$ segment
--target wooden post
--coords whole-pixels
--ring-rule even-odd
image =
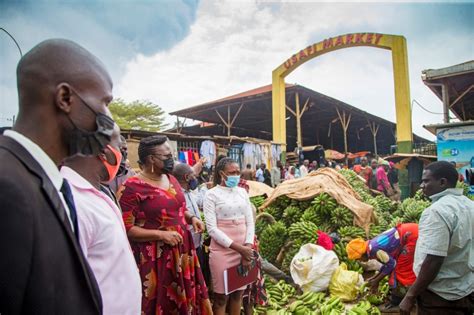
[[[345,162],[346,166],[348,165],[347,150],[348,152],[347,137],[347,130],[350,123],[351,118],[352,114],[348,114],[350,115],[346,118],[346,112],[344,111],[342,111],[342,116],[338,108],[336,108],[338,116],[342,126],[344,135],[344,146]]]
[[[295,94],[295,100],[296,118],[297,138],[297,147],[300,148],[302,147],[302,135],[301,128],[300,111],[299,94],[297,91]]]
[[[230,106],[227,107],[227,120],[225,120],[217,110],[216,108],[215,111],[219,117],[222,122],[225,126],[227,130],[227,136],[230,137],[231,135],[231,129],[235,121],[243,107],[243,103],[242,102],[239,108],[234,116],[231,121],[230,108]]]
[[[378,156],[377,147],[376,138],[380,125],[378,125],[374,122],[371,123],[367,118],[368,125],[373,137],[374,153],[376,157]]]
[[[287,104],[286,107],[296,118],[297,138],[297,147],[302,147],[303,145],[302,139],[301,118],[307,109],[308,108],[309,100],[309,96],[305,103],[301,111],[300,110],[299,94],[297,91],[295,94],[295,111],[291,109]]]

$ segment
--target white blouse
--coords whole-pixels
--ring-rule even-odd
[[[232,244],[233,240],[217,227],[217,220],[228,220],[245,218],[246,222],[246,234],[245,243],[253,244],[254,240],[254,222],[251,204],[247,192],[241,187],[230,188],[219,185],[209,190],[206,194],[203,206],[207,230],[212,239],[213,239],[223,247],[228,247]]]

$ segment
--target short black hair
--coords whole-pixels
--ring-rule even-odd
[[[246,167],[249,169],[252,167],[251,164],[247,164]]]
[[[453,164],[449,162],[445,161],[438,161],[429,164],[425,168],[426,171],[430,171],[432,176],[436,179],[438,180],[442,178],[445,178],[451,187],[455,187],[457,183],[459,176],[457,171]]]
[[[214,170],[214,175],[213,182],[215,186],[219,185],[221,182],[221,178],[220,171],[223,171],[228,164],[238,163],[233,159],[228,157],[223,157],[225,158],[220,159],[216,166]]]
[[[193,170],[188,164],[184,163],[179,163],[175,165],[173,169],[173,176],[179,180],[184,180],[186,175],[194,173],[193,172]]]
[[[145,164],[146,157],[152,154],[152,151],[154,147],[164,144],[168,139],[166,136],[158,135],[153,135],[155,136],[151,136],[144,138],[141,139],[139,145],[138,149],[138,153],[139,161],[143,164]]]

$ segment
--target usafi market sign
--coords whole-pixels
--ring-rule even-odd
[[[366,46],[390,50],[392,51],[392,57],[396,108],[397,138],[398,152],[412,153],[412,131],[410,97],[409,81],[408,74],[408,65],[406,39],[402,36],[374,33],[351,33],[325,39],[322,41],[306,47],[294,54],[272,72],[272,109],[273,131],[273,141],[280,143],[286,143],[286,123],[285,116],[286,112],[285,101],[285,83],[284,78],[301,65],[311,59],[329,52],[341,49],[362,46]]]
[[[377,46],[384,35],[376,33],[356,33],[352,34],[348,34],[326,39],[319,43],[314,44],[305,48],[301,50],[296,54],[295,54],[284,63],[285,68],[288,69],[292,67],[297,64],[301,60],[308,58],[312,58],[316,53],[324,51],[333,48],[341,46],[347,47],[350,46],[355,46],[370,45]]]

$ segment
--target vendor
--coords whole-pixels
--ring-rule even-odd
[[[380,281],[386,276],[390,275],[389,283],[391,288],[391,300],[385,307],[385,311],[393,310],[398,307],[406,292],[408,287],[412,285],[416,279],[413,269],[414,256],[415,248],[418,237],[418,224],[414,223],[404,223],[390,229],[377,236],[371,240],[366,241],[359,238],[352,240],[346,247],[348,258],[357,260],[366,261],[370,259],[377,259],[382,265],[378,274],[368,280],[372,290],[376,290]]]

